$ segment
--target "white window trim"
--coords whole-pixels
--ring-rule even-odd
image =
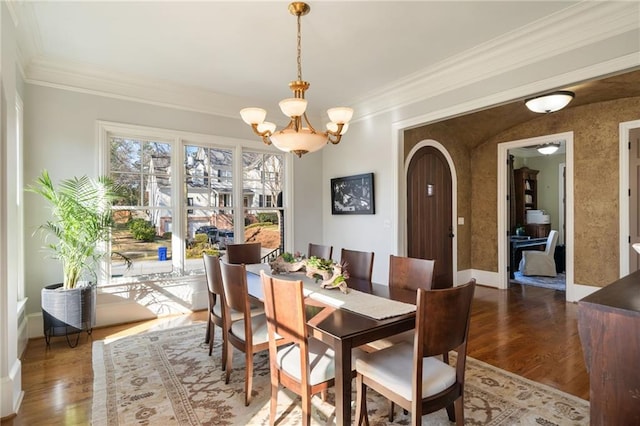
[[[291,193],[293,185],[293,162],[291,153],[284,153],[274,148],[266,146],[256,146],[256,142],[242,139],[130,124],[98,120],[96,124],[98,161],[97,168],[100,175],[108,175],[110,171],[110,135],[117,135],[148,140],[156,140],[172,143],[172,204],[171,208],[174,214],[172,218],[174,232],[172,232],[173,266],[174,271],[179,271],[179,276],[183,274],[182,264],[184,257],[185,245],[179,242],[187,237],[182,235],[185,218],[181,203],[176,204],[185,197],[183,185],[184,179],[184,145],[189,144],[201,144],[207,146],[227,148],[234,150],[234,204],[233,208],[234,216],[234,229],[235,235],[243,235],[244,213],[245,208],[242,204],[242,156],[243,150],[254,152],[276,153],[284,155],[285,161],[285,173],[284,180],[286,195]],[[285,248],[290,246],[293,241],[292,210],[289,206],[291,200],[289,195],[284,199],[285,225]],[[99,285],[109,285],[111,276],[110,261],[105,260],[101,268],[98,281]]]

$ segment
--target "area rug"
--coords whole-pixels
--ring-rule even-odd
[[[512,282],[520,284],[552,289],[560,291],[566,291],[566,273],[560,273],[555,277],[533,276],[524,276],[520,271],[514,271],[514,278]]]
[[[220,364],[221,343],[217,332],[213,356],[208,357],[208,345],[204,344],[205,323],[166,330],[150,332],[110,341],[96,341],[93,345],[93,363],[94,375],[92,421],[94,425],[269,425],[269,365],[267,352],[254,355],[255,370],[252,401],[249,407],[244,407],[244,355],[235,350],[231,380],[226,386]],[[531,381],[468,357],[465,390],[465,416],[467,425],[589,425],[589,402],[543,385]],[[286,390],[281,390],[279,396],[279,425],[297,425],[301,423],[301,411],[298,399]],[[373,391],[368,390],[369,419],[372,425],[388,424],[388,402]],[[330,391],[325,403],[318,396],[313,399],[312,424],[332,424],[334,420],[333,395]],[[450,425],[445,410],[422,417],[424,425]],[[397,410],[394,424],[405,425],[410,424],[410,417]]]

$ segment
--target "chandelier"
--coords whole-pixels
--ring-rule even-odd
[[[268,145],[272,144],[279,149],[286,152],[294,152],[299,158],[304,154],[316,151],[324,147],[327,143],[338,144],[343,134],[347,131],[349,122],[353,114],[353,109],[345,107],[328,108],[327,113],[331,122],[326,125],[327,129],[325,132],[320,132],[313,128],[306,115],[307,101],[304,95],[311,83],[302,80],[301,63],[301,16],[308,14],[311,6],[303,2],[292,2],[288,8],[291,14],[297,16],[297,80],[289,82],[289,87],[294,94],[293,98],[284,99],[278,103],[282,111],[290,120],[289,124],[281,130],[277,131],[274,123],[265,121],[266,117],[266,109],[252,107],[241,109],[240,114],[244,122],[250,125],[255,133],[261,137],[264,143]]]

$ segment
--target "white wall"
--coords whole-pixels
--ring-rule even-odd
[[[17,74],[17,54],[15,46],[15,23],[5,2],[0,2],[0,170],[0,417],[8,416],[17,410],[23,395],[21,381],[21,365],[18,352],[21,336],[19,318],[18,288],[23,285],[19,265],[20,254],[18,252],[22,238],[19,227],[22,210],[17,186],[20,181],[21,166],[17,160],[20,149],[16,121],[16,94],[20,87],[19,78]]]

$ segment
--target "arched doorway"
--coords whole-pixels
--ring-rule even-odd
[[[426,145],[420,147],[409,156],[406,177],[406,185],[407,255],[411,257],[435,260],[434,281],[434,288],[440,288],[451,287],[454,283],[453,270],[453,240],[454,236],[453,219],[453,190],[452,173],[447,158],[438,148],[432,145]]]

